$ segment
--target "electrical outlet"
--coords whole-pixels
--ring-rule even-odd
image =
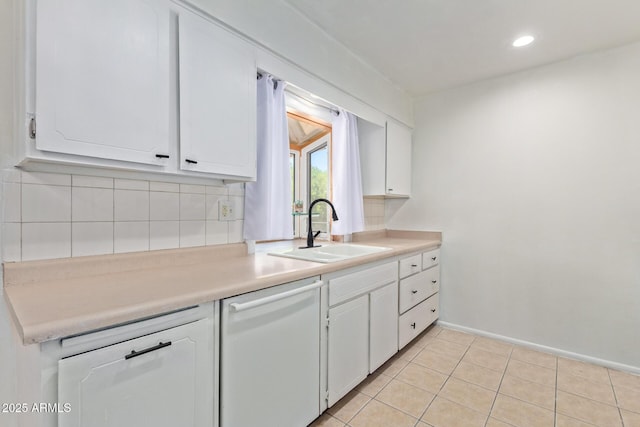
[[[219,200],[219,221],[230,221],[235,219],[235,216],[233,204],[230,200]]]

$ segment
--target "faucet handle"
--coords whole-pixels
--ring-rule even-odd
[[[314,235],[314,239],[318,237],[318,236],[321,232],[321,230],[319,230],[315,232]]]

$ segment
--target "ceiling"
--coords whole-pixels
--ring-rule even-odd
[[[412,95],[420,95],[560,60],[584,53],[625,44],[640,40],[640,0],[321,0],[284,0],[354,53]],[[521,48],[513,48],[510,43],[517,37],[528,33],[536,37],[534,44]]]

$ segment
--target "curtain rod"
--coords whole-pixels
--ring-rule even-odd
[[[315,106],[323,108],[328,110],[328,111],[336,113],[336,115],[340,115],[340,113],[338,109],[314,102],[300,95],[289,90],[285,87],[285,91],[292,95],[293,95]],[[257,79],[259,79],[263,77],[263,73],[257,72]],[[275,88],[277,88],[278,80],[274,80]]]

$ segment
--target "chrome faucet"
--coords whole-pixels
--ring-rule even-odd
[[[318,236],[321,231],[317,231],[314,235],[312,229],[312,210],[315,205],[319,202],[324,202],[328,204],[331,208],[332,212],[332,217],[334,221],[337,221],[338,219],[335,209],[331,202],[328,199],[320,198],[315,200],[310,204],[308,214],[308,224],[307,243],[307,247],[300,247],[300,249],[316,247],[314,244],[314,238]]]

